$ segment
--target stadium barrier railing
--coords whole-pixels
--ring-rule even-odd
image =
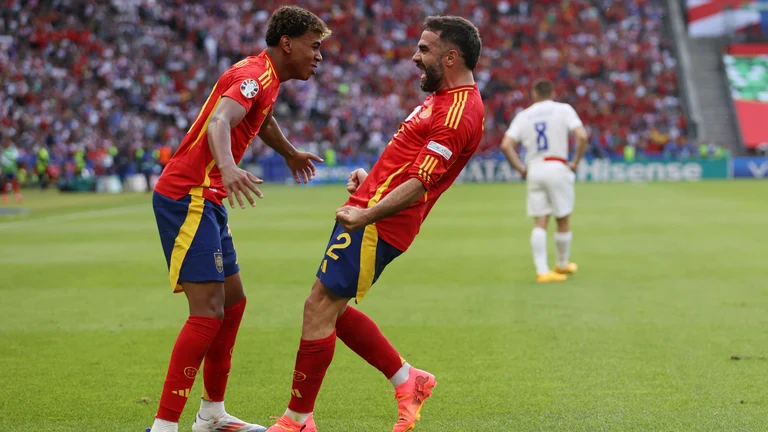
[[[597,183],[606,182],[696,182],[706,180],[746,178],[753,179],[768,179],[768,157],[735,157],[728,159],[707,159],[669,160],[658,158],[650,158],[629,162],[621,160],[588,158],[582,162],[576,173],[577,182]],[[468,164],[457,179],[457,183],[522,182],[521,176],[499,155],[474,157]],[[99,176],[95,178],[95,187],[76,190],[81,192],[92,191],[104,193],[117,193],[125,191],[138,192],[151,190],[159,177],[152,173],[147,184],[147,177],[140,173],[127,176],[122,184],[117,176]],[[349,173],[356,168],[370,169],[375,160],[372,158],[353,161],[342,161],[334,166],[318,165],[316,178],[308,185],[341,184],[346,183]],[[294,184],[294,181],[281,158],[270,158],[254,163],[246,163],[241,166],[269,183]]]

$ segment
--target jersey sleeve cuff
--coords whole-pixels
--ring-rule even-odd
[[[409,175],[409,179],[414,178],[419,180],[424,186],[427,192],[429,192],[432,188],[432,182],[425,179],[416,172],[411,172]]]
[[[247,103],[238,98],[225,94],[223,94],[222,97],[226,97],[231,99],[235,101],[245,108],[247,112],[249,109],[250,111],[251,106],[246,104]]]

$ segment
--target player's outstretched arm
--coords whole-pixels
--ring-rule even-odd
[[[347,206],[337,209],[335,218],[339,221],[346,231],[350,232],[355,231],[389,216],[396,214],[424,196],[427,190],[422,182],[415,178],[411,178],[393,190],[377,204],[367,209],[363,209]]]
[[[255,202],[249,191],[253,192],[258,197],[262,199],[263,195],[256,185],[264,182],[252,174],[237,167],[231,149],[231,130],[239,124],[245,116],[247,111],[240,103],[228,97],[224,97],[220,100],[211,116],[207,131],[207,137],[212,154],[222,177],[222,182],[227,192],[230,205],[234,209],[233,195],[242,209],[246,207],[241,197],[241,193],[251,205],[255,207]]]
[[[323,163],[323,159],[311,153],[297,151],[284,135],[281,130],[271,111],[264,121],[258,135],[265,143],[279,154],[284,157],[288,166],[291,170],[296,182],[300,184],[302,180],[306,183],[312,179],[316,172],[314,161]]]
[[[576,140],[576,153],[573,159],[569,165],[574,172],[578,169],[578,166],[584,155],[586,151],[587,147],[588,134],[583,126],[579,126],[574,129],[574,133]]]
[[[512,138],[506,135],[503,138],[500,146],[508,161],[521,175],[525,179],[527,172],[526,168],[515,149],[517,142]]]

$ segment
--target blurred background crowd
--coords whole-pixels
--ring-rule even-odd
[[[596,157],[630,159],[648,157],[674,159],[727,157],[728,150],[714,143],[694,141],[680,100],[676,59],[664,23],[664,7],[649,0],[474,0],[424,2],[409,0],[309,0],[298,2],[323,18],[335,33],[322,46],[324,58],[317,76],[306,82],[284,83],[274,112],[282,128],[295,146],[323,155],[330,162],[371,158],[379,154],[406,115],[426,97],[417,85],[420,72],[411,61],[424,16],[434,14],[464,15],[482,30],[483,52],[475,77],[485,101],[486,127],[480,154],[494,154],[514,114],[530,104],[529,87],[538,76],[555,80],[558,100],[572,104],[590,131],[590,154]],[[282,4],[274,0],[205,0],[192,3],[181,0],[123,0],[96,2],[81,0],[8,0],[0,16],[0,66],[0,118],[3,146],[18,149],[17,166],[27,181],[53,181],[61,177],[112,173],[123,177],[134,172],[158,172],[170,158],[219,75],[242,57],[258,53],[265,47],[264,36],[271,11]],[[246,163],[273,157],[272,151],[256,139],[245,158]]]

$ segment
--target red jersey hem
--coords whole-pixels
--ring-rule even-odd
[[[199,186],[190,188],[186,187],[173,189],[174,188],[165,188],[158,183],[155,187],[154,191],[170,199],[178,200],[188,195],[202,196],[205,199],[217,205],[223,205],[223,197],[219,197],[216,193],[211,191],[210,188],[204,188]]]
[[[384,226],[384,231],[381,230],[382,226],[378,223],[376,224],[379,235],[379,238],[401,252],[401,253],[405,253],[411,244],[413,240],[411,242],[405,243],[397,240],[396,236],[390,237],[390,236],[386,229],[386,223]]]

